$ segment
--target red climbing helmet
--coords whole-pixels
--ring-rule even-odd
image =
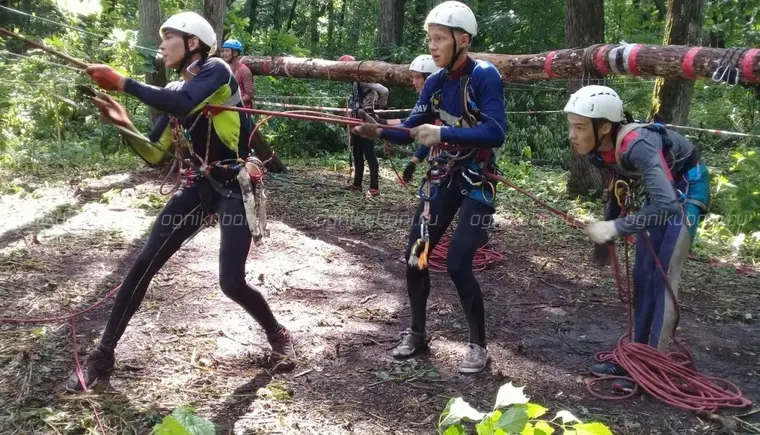
[[[338,59],[338,61],[355,61],[355,59],[353,56],[345,54],[345,55],[340,56]]]

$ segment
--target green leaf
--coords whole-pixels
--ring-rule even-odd
[[[154,435],[191,435],[174,417],[170,416],[166,416],[161,423],[154,428]]]
[[[441,427],[445,427],[456,424],[463,420],[477,422],[484,418],[485,414],[475,409],[460,397],[458,397],[450,400],[447,406],[445,413],[447,413],[439,426]]]
[[[457,424],[458,425],[453,425],[448,427],[443,433],[443,435],[466,435],[466,432],[462,426]]]
[[[196,435],[215,435],[216,431],[213,423],[201,417],[197,416],[188,408],[176,408],[172,414],[172,416],[181,426],[185,431],[180,434]],[[171,435],[181,435],[178,433],[170,432]]]
[[[508,433],[519,433],[524,429],[528,422],[529,418],[525,410],[519,407],[513,407],[504,412],[498,422],[496,427],[502,429]]]
[[[499,411],[495,411],[486,415],[481,422],[476,425],[476,431],[478,435],[496,435],[497,424],[503,412]]]
[[[576,422],[581,423],[581,420],[580,420],[573,415],[573,414],[566,410],[562,410],[557,413],[553,420],[555,420],[559,417],[562,421],[562,424],[568,424],[566,423]]]
[[[555,429],[545,421],[540,421],[536,423],[535,428],[535,435],[550,435],[554,433]]]
[[[511,382],[504,385],[499,389],[494,407],[494,410],[508,407],[514,404],[525,404],[529,401],[528,397],[523,394],[524,387],[514,387]]]
[[[592,423],[582,423],[573,425],[572,428],[576,431],[577,435],[613,435],[609,428],[605,425],[599,422],[594,422]]]
[[[549,409],[540,405],[532,403],[526,403],[525,407],[527,414],[530,419],[534,419],[538,418],[546,413]]]

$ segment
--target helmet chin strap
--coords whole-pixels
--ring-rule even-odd
[[[599,124],[598,119],[594,118],[591,119],[592,123],[592,129],[593,129],[595,145],[591,152],[592,152],[596,153],[600,147],[601,145],[601,141],[599,137],[598,130],[598,128]]]
[[[189,45],[189,41],[192,36],[190,35],[184,34],[183,37],[185,52],[182,60],[177,68],[177,72],[180,74],[188,67],[190,66],[189,62],[194,54],[199,53],[199,49],[190,50]]]
[[[454,41],[453,55],[446,69],[449,71],[451,71],[463,50],[463,49],[459,47],[457,39],[453,28],[450,28],[450,32]]]

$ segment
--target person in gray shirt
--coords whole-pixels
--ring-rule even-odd
[[[374,140],[362,137],[352,132],[350,136],[354,165],[354,182],[346,187],[347,190],[361,190],[364,171],[364,160],[366,159],[370,174],[370,185],[366,196],[376,196],[380,195],[379,186],[379,163],[374,148]],[[375,83],[354,82],[352,86],[352,92],[350,100],[351,117],[360,118],[358,111],[362,110],[369,115],[376,121],[382,124],[388,124],[385,120],[378,118],[374,113],[375,109],[387,107],[389,91],[385,86]],[[337,60],[342,61],[355,61],[354,56],[344,55]]]
[[[612,192],[605,210],[605,220],[590,223],[583,231],[598,247],[617,237],[625,237],[636,234],[636,253],[633,273],[634,291],[634,330],[631,342],[647,344],[660,350],[665,350],[678,323],[677,298],[682,269],[696,235],[697,228],[706,214],[710,200],[710,174],[694,144],[683,136],[658,124],[637,124],[624,112],[622,100],[614,90],[605,86],[585,86],[572,95],[564,109],[569,123],[569,136],[574,148],[579,154],[587,156],[592,164],[607,171],[611,178]],[[640,185],[646,189],[646,197],[640,209],[621,214],[621,207],[626,207],[623,194],[617,190],[623,180],[626,186]],[[626,370],[617,363],[608,361],[592,365],[591,371],[598,375],[627,376]],[[611,386],[618,391],[631,391],[635,385],[627,379],[619,379]],[[660,272],[658,262],[665,273]]]

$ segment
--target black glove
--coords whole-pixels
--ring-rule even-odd
[[[411,182],[416,168],[416,164],[415,163],[410,161],[405,168],[403,172],[403,177],[404,182],[408,183]]]

